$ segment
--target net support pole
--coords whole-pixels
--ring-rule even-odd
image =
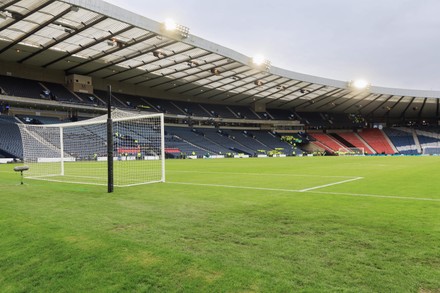
[[[108,85],[108,94],[107,109],[108,113],[107,124],[107,158],[108,180],[108,193],[112,193],[114,188],[113,160],[114,156],[113,151],[113,129],[112,125],[111,108],[111,85]]]
[[[64,176],[64,141],[63,134],[64,130],[61,126],[60,128],[60,162],[61,166],[60,175],[63,176]]]
[[[161,181],[164,182],[165,182],[165,149],[164,130],[164,116],[163,113],[160,117],[161,133],[161,162],[162,166]]]

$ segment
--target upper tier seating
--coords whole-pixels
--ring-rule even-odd
[[[153,98],[141,98],[145,101],[150,105],[152,106],[159,112],[168,114],[185,115],[185,112],[184,112],[175,106],[171,101]]]
[[[278,109],[267,109],[267,111],[274,119],[281,120],[290,120],[295,119],[295,114],[292,112],[288,110]]]
[[[239,118],[252,119],[262,119],[256,113],[249,108],[244,106],[228,106],[228,108],[232,110],[235,114],[235,116]]]
[[[118,98],[114,96],[113,92],[112,94],[112,98],[111,102],[112,106],[119,108],[129,108],[128,105]],[[108,101],[108,97],[109,95],[107,91],[98,90],[94,90],[94,94],[99,97],[102,101]]]
[[[297,117],[300,117],[301,122],[312,127],[325,127],[329,126],[328,122],[325,120],[321,113],[309,112],[297,112]]]
[[[202,107],[209,112],[212,117],[225,118],[239,118],[229,107],[224,105],[206,104],[201,104],[201,108]]]
[[[200,104],[193,103],[181,101],[174,101],[173,103],[175,107],[179,108],[184,114],[190,116],[207,117],[211,117],[212,115],[201,107]]]
[[[80,100],[77,96],[73,94],[65,87],[63,85],[49,82],[42,82],[42,83],[49,91],[49,98],[53,100],[61,101],[65,101],[75,103],[81,103],[84,102]]]
[[[43,97],[42,93],[44,89],[37,81],[26,79],[15,77],[6,76],[0,75],[0,86],[6,93],[6,95],[11,96],[23,97],[39,99]],[[46,98],[49,99],[49,97]]]
[[[106,104],[106,100],[102,100],[102,99],[98,97],[93,94],[83,93],[76,93],[76,95],[80,97],[82,99],[82,103],[83,103],[96,106],[105,106]]]

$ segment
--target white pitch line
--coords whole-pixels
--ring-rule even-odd
[[[298,191],[301,192],[305,192],[313,190],[322,188],[331,186],[345,183],[358,180],[363,179],[363,177],[358,177],[354,178],[342,181],[336,182],[331,183],[323,185],[313,187],[300,190]]]
[[[431,201],[440,202],[440,199],[430,198],[406,197],[402,196],[386,195],[366,194],[349,193],[337,192],[314,191],[314,193],[324,194],[335,195],[356,196],[354,197],[365,197],[384,198],[399,199],[408,200],[427,201]]]
[[[283,173],[260,173],[238,172],[226,172],[204,171],[194,171],[172,170],[167,170],[168,173],[172,172],[179,173],[189,173],[210,174],[221,174],[242,175],[249,175],[270,176],[281,176],[302,177],[311,177],[330,178],[353,178],[353,176],[345,176],[317,175],[305,174]]]
[[[170,184],[188,185],[199,186],[218,187],[228,188],[239,189],[244,189],[259,190],[274,191],[293,192],[299,192],[299,190],[284,189],[270,188],[257,187],[239,186],[230,185],[216,184],[209,184],[199,183],[179,182],[170,182],[168,181],[165,183]]]
[[[314,193],[330,195],[337,195],[357,197],[367,197],[387,199],[412,200],[410,201],[425,201],[440,202],[440,199],[430,198],[407,197],[401,196],[386,195],[366,194],[349,193],[335,192],[331,192],[313,191],[313,194]],[[214,184],[193,183],[185,182],[166,182],[166,184],[189,185],[195,186],[216,187],[228,188],[257,190],[276,191],[297,193],[312,192],[312,191],[304,191],[298,190],[288,189],[266,188],[259,187],[239,186],[230,185]]]

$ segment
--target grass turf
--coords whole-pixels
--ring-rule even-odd
[[[13,165],[0,165],[0,292],[9,292],[271,292],[314,291],[381,292],[438,292],[440,285],[440,188],[438,181],[440,157],[306,157],[298,158],[200,160],[167,160],[167,183],[116,189],[113,194],[107,194],[104,186],[80,185],[28,180],[21,187],[19,174],[12,171]]]

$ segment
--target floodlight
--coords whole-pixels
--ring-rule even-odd
[[[10,12],[6,11],[0,11],[0,19],[6,20],[8,18],[12,18],[12,14]]]
[[[161,50],[154,50],[153,53],[154,56],[160,59],[160,58],[164,58],[167,57],[167,54],[165,53]]]
[[[161,29],[163,34],[167,36],[182,38],[187,38],[189,35],[189,28],[178,24],[173,20],[169,18],[168,17],[161,25]]]
[[[210,71],[212,74],[218,76],[220,73],[219,69],[215,68],[212,68]]]
[[[258,66],[263,65],[266,60],[264,56],[260,54],[257,54],[253,56],[252,60],[253,64],[254,64]]]
[[[265,83],[261,80],[256,80],[255,82],[254,80],[254,84],[258,86],[261,86]]]
[[[170,31],[175,31],[177,28],[177,24],[173,19],[167,18],[164,22],[164,26],[165,30]]]
[[[357,90],[361,90],[368,89],[370,87],[370,83],[367,81],[363,79],[358,79],[356,80],[350,81],[349,84],[350,87]]]
[[[252,57],[251,60],[251,65],[256,68],[263,69],[266,71],[269,71],[271,65],[269,61],[262,55],[261,54],[257,54]]]

